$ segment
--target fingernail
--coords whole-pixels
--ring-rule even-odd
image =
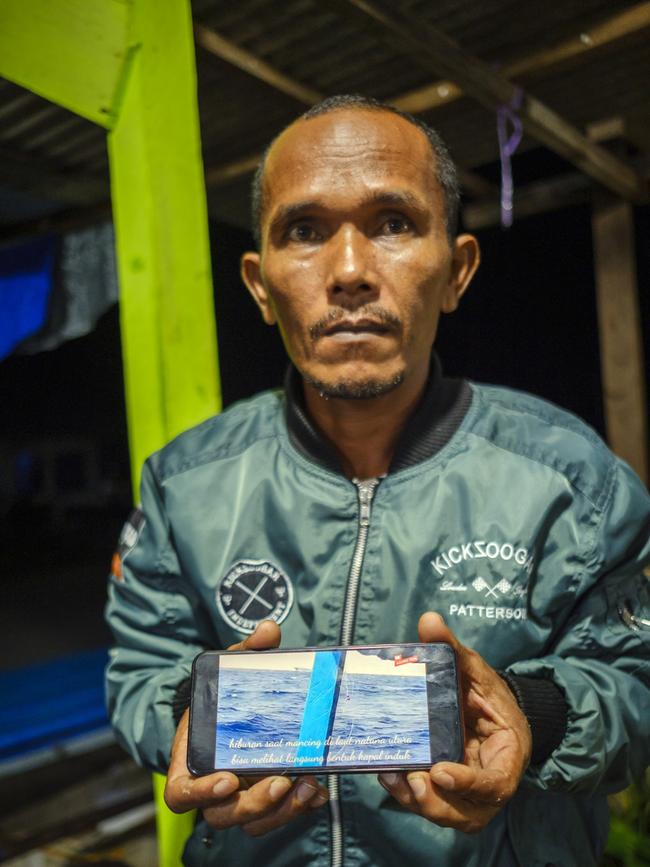
[[[275,778],[269,788],[269,794],[272,800],[277,800],[284,795],[285,795],[291,786],[291,781],[285,778]]]
[[[228,794],[232,791],[232,782],[227,779],[221,779],[214,785],[213,789],[213,793],[217,796],[222,797]]]
[[[424,781],[421,776],[408,777],[408,782],[411,789],[417,800],[425,796],[426,790],[426,785]]]
[[[387,773],[385,774],[379,774],[380,778],[388,787],[393,786],[397,782],[398,778],[398,773]]]
[[[325,804],[329,799],[328,794],[320,792],[311,800],[311,806],[315,807],[319,807]]]
[[[455,781],[453,777],[449,774],[445,772],[441,771],[434,774],[436,775],[432,775],[432,779],[434,783],[444,789],[449,790],[453,790],[455,787]]]
[[[295,795],[299,802],[304,803],[308,802],[315,794],[318,791],[316,787],[304,781],[298,785]]]

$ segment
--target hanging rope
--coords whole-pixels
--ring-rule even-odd
[[[503,228],[509,228],[513,221],[513,183],[511,159],[521,140],[523,133],[522,123],[518,113],[523,100],[523,90],[516,86],[510,103],[501,105],[497,110],[497,124],[501,169],[501,197],[500,201],[501,213],[501,224]]]

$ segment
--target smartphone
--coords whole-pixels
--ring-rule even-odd
[[[455,653],[448,644],[438,643],[229,652],[203,652],[193,663],[187,767],[197,776],[224,769],[240,775],[252,774],[368,772],[424,769],[441,760],[463,761],[464,745],[458,669]]]

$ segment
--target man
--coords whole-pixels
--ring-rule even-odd
[[[108,615],[118,642],[108,673],[110,708],[121,741],[145,766],[169,772],[165,799],[176,812],[198,807],[203,816],[185,851],[186,863],[381,865],[596,865],[607,834],[606,794],[624,786],[646,766],[650,723],[648,583],[641,573],[650,556],[650,506],[645,488],[581,421],[543,402],[520,393],[443,378],[432,348],[440,315],[455,310],[479,263],[476,239],[454,233],[458,193],[453,166],[437,135],[408,116],[355,96],[327,100],[288,127],[271,145],[256,179],[254,202],[261,250],[243,255],[242,275],[268,325],[277,324],[292,363],[284,392],[261,395],[182,435],[144,465],[142,512],[111,593]],[[420,641],[449,641],[460,655],[466,730],[465,762],[435,764],[429,773],[248,779],[224,772],[195,780],[186,770],[187,678],[193,655],[210,646],[261,649],[280,645],[288,647]]]

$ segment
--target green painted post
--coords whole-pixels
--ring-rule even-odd
[[[127,27],[131,0],[0,0],[0,75],[104,127],[110,126],[115,98],[124,66]]]
[[[193,33],[189,0],[27,0],[1,0],[0,5],[0,75],[110,130],[108,140],[120,287],[120,309],[132,478],[136,500],[143,459],[179,432],[220,410],[221,406],[204,179],[199,132]],[[162,796],[164,778],[154,776],[154,794],[158,810],[159,864],[163,867],[179,867],[182,848],[193,827],[194,815],[176,816],[166,809]]]
[[[200,142],[193,32],[189,0],[135,0],[129,34],[130,53],[114,124],[108,136],[112,194],[120,285],[120,309],[128,423],[133,486],[137,497],[141,467],[145,458],[175,435],[221,409],[204,175]],[[160,867],[180,867],[182,850],[196,820],[193,812],[179,817],[167,810],[162,795],[164,779],[154,774],[159,860]]]
[[[114,125],[108,135],[112,193],[120,284],[120,308],[132,474],[136,491],[143,460],[177,433],[220,410],[220,396],[204,176],[201,154],[191,11],[188,0],[161,3],[156,0],[134,0],[129,38],[130,54]]]

